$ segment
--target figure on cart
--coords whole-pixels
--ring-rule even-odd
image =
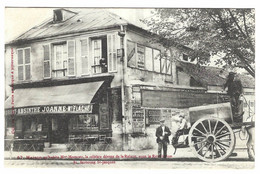
[[[240,101],[240,97],[243,92],[243,88],[240,79],[235,76],[237,74],[233,72],[230,72],[227,78],[227,80],[225,84],[224,85],[224,91],[227,87],[227,93],[230,97],[232,112],[233,118],[235,123],[236,122],[242,122],[242,118],[243,114],[244,114],[242,105],[242,101]]]

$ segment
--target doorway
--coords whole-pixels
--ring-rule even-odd
[[[60,144],[67,143],[68,141],[68,118],[65,116],[60,116],[56,117],[53,117],[51,120],[51,140],[52,144]]]

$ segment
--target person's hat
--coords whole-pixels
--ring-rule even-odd
[[[159,120],[161,121],[159,122],[164,123],[165,121],[165,119],[163,118]]]
[[[180,115],[178,116],[184,118],[186,117],[182,114]]]
[[[237,73],[233,72],[229,72],[229,75],[235,75]]]

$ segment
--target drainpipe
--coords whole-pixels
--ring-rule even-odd
[[[125,150],[124,145],[126,141],[126,129],[125,106],[125,88],[124,90],[125,82],[125,77],[124,79],[125,74],[125,70],[124,59],[125,55],[124,46],[125,28],[125,26],[121,25],[120,26],[120,32],[119,30],[118,34],[120,37],[120,47],[122,54],[121,60],[120,60],[122,68],[121,81],[121,92],[122,108],[122,116],[123,132],[123,141],[122,150]]]

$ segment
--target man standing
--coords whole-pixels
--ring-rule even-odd
[[[165,120],[163,119],[160,120],[160,125],[156,130],[156,134],[157,140],[156,140],[158,144],[158,158],[161,158],[161,152],[163,148],[163,158],[166,158],[167,156],[167,146],[169,142],[169,137],[171,134],[171,133],[170,129],[166,126],[165,125]]]
[[[242,85],[240,80],[236,78],[235,79],[235,74],[234,72],[230,72],[227,78],[227,80],[225,84],[224,85],[224,91],[226,87],[227,89],[228,87],[227,94],[230,96],[232,108],[232,112],[234,117],[238,117],[243,114],[239,113],[239,109],[240,103],[239,99],[243,91]]]

